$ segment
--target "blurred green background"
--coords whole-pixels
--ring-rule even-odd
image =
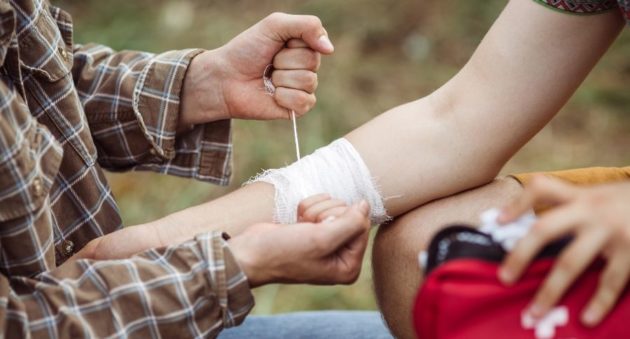
[[[347,0],[292,0],[225,1],[181,0],[95,0],[53,1],[74,15],[76,43],[97,42],[119,49],[136,49],[156,52],[189,47],[216,48],[273,11],[318,15],[322,19],[336,48],[334,56],[325,58],[320,72],[317,108],[299,121],[300,138],[304,155],[326,144],[389,108],[428,94],[454,75],[465,62],[505,4],[505,0],[466,1],[448,0],[435,1]],[[615,166],[630,164],[630,116],[626,113],[630,107],[630,53],[629,34],[624,32],[558,117],[529,143],[505,168],[503,172],[558,169],[596,165]],[[225,194],[262,169],[282,166],[295,160],[289,122],[254,122],[236,121],[234,125],[234,183],[226,188],[148,173],[114,174],[109,177],[126,225],[141,223]],[[368,259],[358,283],[350,287],[267,286],[256,291],[257,305],[254,313],[263,314],[310,309],[376,309],[370,279],[371,267]]]

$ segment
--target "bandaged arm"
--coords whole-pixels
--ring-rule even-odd
[[[465,66],[449,81],[430,95],[387,111],[345,136],[361,158],[378,188],[388,215],[397,216],[429,201],[487,183],[495,177],[508,159],[547,123],[562,107],[610,45],[623,26],[623,19],[614,11],[600,15],[578,17],[551,11],[531,1],[516,0],[509,2]],[[276,195],[274,185],[258,181],[216,200],[179,212],[152,224],[164,242],[180,242],[209,229],[219,229],[237,233],[253,223],[273,221]],[[127,228],[129,232],[143,232],[139,230]]]

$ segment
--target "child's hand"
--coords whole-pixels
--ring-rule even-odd
[[[533,179],[519,199],[504,209],[498,221],[503,223],[510,222],[536,205],[542,204],[553,207],[548,211],[542,214],[527,236],[520,240],[504,262],[499,272],[499,279],[507,284],[512,284],[517,280],[532,260],[546,244],[568,235],[573,235],[574,239],[562,253],[529,307],[530,314],[535,317],[542,317],[558,302],[575,280],[592,262],[598,256],[602,256],[607,260],[607,264],[601,276],[598,289],[586,307],[581,318],[583,323],[588,326],[596,326],[611,310],[627,285],[630,274],[630,183],[620,183],[586,187],[577,187],[558,180],[542,176]]]

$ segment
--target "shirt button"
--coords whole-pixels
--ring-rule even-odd
[[[64,60],[68,60],[68,53],[65,48],[61,47],[59,47],[59,51],[61,55]]]
[[[62,243],[62,253],[66,256],[68,256],[72,254],[74,250],[74,245],[73,241],[69,240],[64,240]]]
[[[44,193],[44,189],[40,178],[35,178],[33,182],[33,192],[36,197],[41,197]]]
[[[154,155],[155,160],[161,160],[162,155],[163,157],[163,152],[160,150],[155,148],[151,148],[149,151],[149,152],[153,157]]]

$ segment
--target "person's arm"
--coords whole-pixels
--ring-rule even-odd
[[[73,77],[98,151],[98,161],[102,167],[114,171],[134,169],[155,171],[223,184],[227,183],[230,176],[230,119],[272,119],[289,118],[288,109],[295,111],[298,116],[306,113],[315,104],[316,74],[320,61],[320,53],[329,54],[334,50],[320,21],[315,17],[274,13],[219,48],[209,51],[198,49],[175,51],[158,54],[130,51],[116,52],[105,46],[91,44],[74,47]],[[277,87],[273,96],[269,95],[262,86],[263,75],[268,64],[275,65],[272,74]]]
[[[59,267],[31,278],[0,274],[0,335],[17,338],[53,336],[63,338],[125,336],[192,337],[215,337],[223,328],[239,325],[253,306],[252,288],[270,283],[305,283],[320,284],[353,283],[359,275],[369,233],[368,206],[365,202],[349,207],[328,197],[312,197],[304,202],[302,222],[294,225],[258,224],[226,242],[222,233],[214,232],[197,235],[194,240],[165,248],[153,249],[124,260],[70,260]]]
[[[63,338],[120,336],[213,337],[223,328],[239,325],[253,306],[253,300],[248,282],[219,231],[197,236],[194,240],[175,246],[147,251],[129,259],[101,261],[81,260],[66,263],[58,268],[32,278],[0,275],[0,318],[1,322],[0,331],[5,336],[18,338],[51,336]]]
[[[467,64],[447,83],[425,98],[394,108],[348,134],[347,138],[359,152],[375,178],[385,200],[389,215],[396,216],[429,201],[483,184],[493,179],[507,160],[550,120],[566,102],[616,37],[623,26],[623,19],[614,11],[592,16],[574,16],[549,10],[529,0],[512,0],[493,25]],[[257,182],[218,199],[174,214],[145,226],[128,228],[108,239],[120,245],[120,256],[150,246],[151,242],[124,245],[114,239],[132,234],[136,237],[150,229],[158,243],[183,241],[203,229],[223,229],[236,234],[255,222],[272,220],[274,204],[274,187]]]

